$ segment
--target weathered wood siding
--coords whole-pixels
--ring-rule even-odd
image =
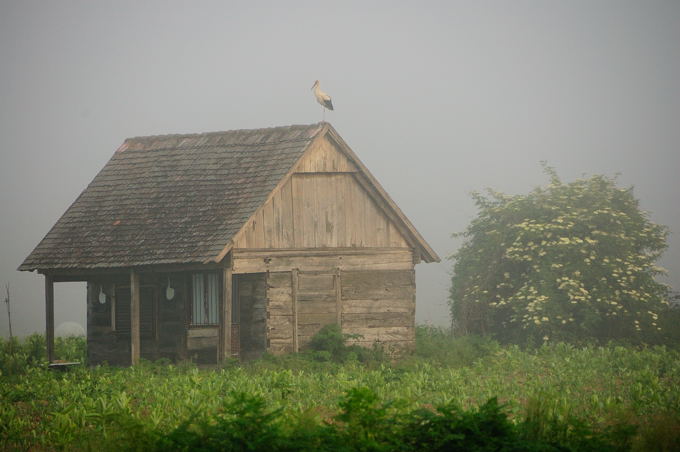
[[[296,336],[300,351],[304,349],[313,335],[325,325],[339,322],[344,333],[362,335],[353,342],[369,348],[374,343],[380,343],[390,351],[400,352],[413,349],[415,342],[415,274],[412,265],[410,269],[325,272],[297,272],[297,278],[293,278],[291,272],[281,272],[269,273],[267,279],[267,316],[268,352],[276,354],[294,352]],[[297,288],[292,284],[297,279]]]
[[[317,139],[296,166],[295,172],[307,173],[330,172],[357,172],[356,166],[331,143],[328,138],[324,136],[320,139]]]
[[[355,166],[324,138],[316,143],[301,160],[290,178],[270,196],[265,203],[248,221],[234,239],[234,248],[266,249],[295,248],[351,247],[409,247],[401,233],[359,181]]]
[[[412,270],[414,265],[412,250],[405,248],[362,249],[354,248],[347,248],[343,249],[274,250],[233,250],[233,273],[276,272],[289,271],[294,268],[304,271],[330,271],[337,269],[348,271],[371,270]]]
[[[295,351],[293,335],[294,329],[294,317],[292,293],[292,276],[290,271],[286,272],[273,272],[267,273],[267,284],[266,288],[267,308],[267,334],[268,342],[267,351],[276,354],[290,353]]]
[[[415,270],[398,270],[394,271],[353,271],[341,273],[342,330],[350,334],[358,334],[363,336],[353,342],[367,347],[377,342],[389,349],[410,350],[415,346]]]
[[[325,325],[337,323],[338,317],[338,303],[336,291],[337,278],[335,274],[324,272],[300,272],[298,276],[298,284],[296,296],[297,326],[297,332],[299,348],[304,349],[315,334]]]

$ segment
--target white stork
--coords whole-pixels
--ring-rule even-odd
[[[321,91],[318,80],[316,80],[311,88],[314,92],[315,97],[318,103],[322,105],[323,118],[325,121],[325,109],[334,110],[332,103],[331,98],[326,92]]]

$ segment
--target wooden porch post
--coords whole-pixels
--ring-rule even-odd
[[[137,365],[140,361],[140,279],[139,274],[132,268],[130,275],[131,305],[131,328],[130,332],[131,336],[131,365]]]
[[[54,289],[53,278],[51,275],[45,274],[45,296],[46,318],[46,340],[47,358],[49,363],[53,363],[54,358]]]
[[[223,362],[231,356],[232,352],[231,336],[232,332],[232,270],[231,266],[224,269],[223,274],[223,290],[220,317],[220,334],[218,352],[218,362]]]

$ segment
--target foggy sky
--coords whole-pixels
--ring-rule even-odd
[[[15,269],[103,166],[126,137],[172,133],[190,133],[320,122],[322,113],[309,88],[317,78],[337,109],[326,116],[442,258],[451,254],[461,244],[449,234],[463,230],[476,213],[469,192],[490,187],[509,193],[524,193],[547,180],[538,162],[546,159],[566,182],[585,174],[619,175],[620,186],[634,186],[634,193],[654,221],[671,227],[670,247],[661,263],[670,272],[666,282],[680,289],[680,19],[680,1],[641,1],[354,2],[267,2],[71,1],[45,2],[0,0],[0,284],[11,283],[14,333],[23,334],[44,329],[43,278]],[[449,325],[447,299],[451,261],[417,265],[417,321]],[[85,324],[85,291],[82,283],[56,283],[55,323],[72,320]],[[0,304],[0,335],[8,336],[5,303]]]

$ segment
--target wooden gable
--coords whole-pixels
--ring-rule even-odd
[[[406,248],[410,246],[398,227],[379,203],[379,197],[371,191],[362,174],[354,163],[325,135],[321,135],[311,143],[308,149],[290,173],[272,193],[262,207],[258,209],[234,238],[234,248],[261,249],[358,247],[397,248]]]

